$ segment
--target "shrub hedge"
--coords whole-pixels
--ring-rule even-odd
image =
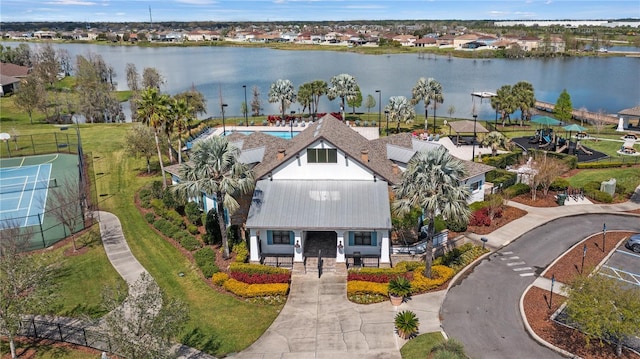
[[[555,191],[563,191],[570,187],[570,184],[568,180],[564,178],[556,178],[551,184],[549,188],[550,190]]]
[[[244,241],[242,241],[233,245],[232,252],[236,253],[236,257],[235,261],[241,263],[243,263],[247,261],[249,254],[246,244]]]
[[[526,184],[522,183],[517,183],[505,189],[504,191],[507,196],[512,198],[513,197],[530,192],[530,186]]]
[[[503,169],[507,167],[508,165],[512,165],[517,164],[522,154],[520,151],[510,152],[511,153],[500,154],[493,156],[482,157],[482,161],[486,164],[492,166]]]
[[[504,169],[496,169],[491,171],[486,174],[486,181],[493,183],[495,187],[505,188],[509,187],[515,184],[517,179],[517,174],[513,172],[510,172]]]
[[[366,281],[354,280],[349,280],[347,283],[347,296],[350,296],[360,294],[375,294],[383,296],[388,297],[388,283],[379,283]]]
[[[628,163],[618,162],[585,162],[577,164],[577,168],[580,169],[590,169],[611,168],[615,168],[627,166],[631,166],[632,165]]]
[[[422,272],[424,269],[424,267],[417,268],[414,272],[414,278],[412,282],[412,294],[422,293],[435,288],[441,285],[451,278],[452,278],[455,273],[453,269],[442,265],[436,265],[432,267],[432,278],[431,279],[423,276]]]
[[[379,283],[387,283],[393,279],[400,277],[404,277],[409,280],[411,280],[412,276],[410,272],[404,273],[381,273],[375,274],[367,273],[363,273],[356,271],[349,271],[347,279],[349,281],[363,281]]]
[[[224,284],[229,278],[228,274],[224,272],[217,272],[212,275],[212,281],[215,285],[219,286],[223,286]]]
[[[238,296],[245,298],[273,296],[283,296],[288,293],[289,285],[285,283],[257,284],[247,284],[231,278],[224,282],[223,287],[228,291],[233,293]]]
[[[287,269],[267,266],[265,265],[245,263],[236,263],[231,264],[229,268],[229,272],[243,272],[249,274],[277,274],[286,273],[290,275],[290,271]]]
[[[259,273],[255,273],[251,274],[243,272],[235,271],[231,271],[229,277],[247,284],[258,284],[281,283],[288,283],[291,277],[289,273],[269,274]]]
[[[212,248],[206,247],[199,250],[194,253],[194,258],[198,267],[199,267],[205,277],[212,277],[215,273],[219,272],[219,270],[215,263],[215,254]]]

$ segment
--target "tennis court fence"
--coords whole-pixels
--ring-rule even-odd
[[[61,131],[37,134],[23,135],[12,135],[10,139],[6,141],[4,145],[0,146],[0,158],[7,158],[45,154],[58,153],[73,153],[77,154],[78,150],[78,132],[71,130]],[[66,129],[66,127],[61,127],[61,129]]]
[[[77,216],[73,222],[78,224],[72,231],[57,220],[54,215],[56,208],[45,207],[44,213],[42,214],[11,218],[11,222],[20,223],[39,223],[36,225],[20,228],[20,235],[30,237],[29,246],[24,249],[28,251],[46,248],[66,238],[70,235],[84,230],[97,223],[99,219],[92,216],[91,213],[97,213],[98,209],[98,199],[95,180],[93,157],[91,153],[85,153],[83,164],[84,169],[83,173],[82,186],[83,194],[81,199],[78,199],[78,207],[83,209],[77,211]],[[55,187],[62,184],[54,178],[44,182],[41,186]],[[13,186],[5,186],[6,188],[0,188],[0,192],[14,190]]]

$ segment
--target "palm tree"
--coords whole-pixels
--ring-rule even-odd
[[[401,182],[393,187],[396,198],[392,205],[394,213],[401,215],[408,212],[414,208],[421,208],[428,223],[427,238],[427,245],[425,257],[425,265],[424,276],[431,279],[432,252],[433,248],[433,240],[435,233],[435,221],[436,215],[440,215],[446,219],[453,219],[467,224],[470,215],[470,211],[467,204],[470,194],[469,187],[459,182],[465,175],[465,168],[463,162],[453,157],[443,146],[438,149],[418,152],[409,162],[406,170],[403,174]]]
[[[174,188],[175,192],[184,199],[195,198],[200,198],[202,193],[215,200],[218,217],[218,223],[222,236],[223,254],[224,258],[229,258],[229,249],[225,211],[229,217],[240,207],[236,198],[251,192],[255,185],[253,173],[246,164],[239,162],[240,150],[230,144],[226,138],[215,136],[197,143],[191,155],[191,162],[181,166],[181,181]]]
[[[503,126],[505,125],[505,119],[509,118],[509,123],[511,123],[510,118],[510,114],[514,112],[517,107],[515,104],[512,88],[510,85],[504,85],[499,89],[498,89],[495,96],[491,97],[491,105],[493,109],[500,112]]]
[[[285,114],[286,108],[296,101],[296,95],[293,83],[289,80],[279,79],[271,85],[268,95],[268,101],[272,103],[280,102],[280,108],[282,112],[282,121],[285,121]]]
[[[154,129],[154,137],[162,175],[163,188],[166,189],[166,180],[159,140],[159,132],[163,127],[165,120],[168,116],[169,95],[161,94],[157,88],[146,88],[141,94],[141,96],[137,104],[136,116],[146,125]]]
[[[497,131],[492,131],[486,135],[482,142],[482,145],[490,147],[492,151],[492,156],[496,156],[498,148],[507,148],[507,138],[501,133]]]
[[[356,79],[352,75],[346,74],[340,74],[335,76],[330,79],[331,85],[332,87],[329,88],[327,94],[329,99],[332,100],[338,97],[342,98],[341,99],[341,104],[342,120],[345,121],[344,114],[346,100],[349,100],[357,96],[358,86]]]
[[[173,119],[173,124],[178,133],[178,163],[182,163],[182,134],[188,129],[188,124],[192,121],[194,109],[190,107],[189,103],[186,98],[178,98],[174,97],[171,106],[171,116]]]
[[[530,112],[530,109],[535,106],[535,98],[533,85],[531,83],[524,81],[520,81],[514,85],[512,89],[515,102],[516,106],[521,110],[520,124],[522,127],[524,119],[528,119],[527,117]]]
[[[434,123],[433,121],[434,131],[436,130],[436,109],[438,103],[443,103],[444,99],[442,93],[442,86],[439,82],[432,78],[424,79],[426,78],[421,77],[413,88],[412,91],[412,101],[416,104],[422,101],[424,102],[425,112],[425,130],[427,129],[428,109],[429,104],[433,104],[434,112]]]
[[[314,80],[311,84],[312,99],[314,119],[315,119],[315,115],[318,111],[318,106],[321,96],[328,94],[328,84],[323,80]]]
[[[389,104],[384,108],[386,113],[388,110],[388,115],[391,120],[397,122],[397,128],[396,132],[399,132],[400,122],[403,121],[410,124],[415,116],[415,110],[412,104],[406,97],[402,96],[394,96],[389,98]]]

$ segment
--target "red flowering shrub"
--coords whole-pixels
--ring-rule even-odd
[[[387,283],[393,279],[397,277],[403,276],[410,281],[414,278],[411,272],[403,273],[375,273],[349,272],[348,275],[348,281],[354,280],[361,281],[380,283]]]
[[[288,283],[290,279],[290,273],[277,273],[273,274],[263,273],[250,273],[235,271],[230,271],[230,277],[238,281],[248,284],[258,284],[281,283]]]
[[[488,212],[488,208],[484,208],[480,209],[473,212],[470,218],[469,223],[470,226],[490,226],[491,224],[491,219],[489,216]]]

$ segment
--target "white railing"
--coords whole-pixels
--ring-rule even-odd
[[[403,246],[401,245],[395,245],[391,246],[391,254],[421,254],[426,252],[427,241],[423,240],[412,245]],[[438,233],[434,235],[433,244],[434,250],[447,244],[448,236],[448,229]]]

